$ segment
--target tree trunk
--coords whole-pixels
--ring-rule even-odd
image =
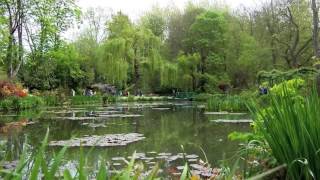
[[[311,0],[311,7],[313,15],[313,43],[314,55],[317,59],[320,58],[320,52],[318,39],[319,37],[319,9],[317,5],[317,0]]]

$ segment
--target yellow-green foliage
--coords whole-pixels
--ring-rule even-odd
[[[289,80],[276,85],[271,88],[271,93],[275,95],[278,95],[283,96],[285,91],[288,95],[298,95],[300,90],[304,87],[306,81],[300,78],[296,78],[296,79]]]

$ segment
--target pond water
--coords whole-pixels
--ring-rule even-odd
[[[112,104],[104,107],[99,105],[47,108],[39,112],[23,112],[23,114],[2,114],[0,121],[3,124],[14,121],[24,123],[28,122],[28,125],[23,127],[15,126],[6,130],[3,128],[0,137],[1,144],[5,144],[3,151],[9,152],[8,160],[13,160],[17,158],[21,152],[23,144],[27,138],[27,143],[31,149],[38,146],[43,139],[48,127],[50,131],[49,141],[59,141],[77,137],[89,137],[95,135],[118,134],[137,133],[142,134],[145,138],[136,142],[130,143],[124,146],[106,147],[95,147],[89,155],[89,163],[94,165],[102,158],[110,162],[111,165],[120,167],[123,163],[120,159],[129,157],[136,151],[141,158],[151,165],[163,156],[167,156],[167,158],[179,158],[179,153],[186,153],[190,162],[205,158],[201,150],[203,149],[209,161],[213,166],[217,166],[220,160],[233,156],[239,148],[239,142],[232,142],[228,140],[228,134],[234,131],[246,132],[250,131],[249,123],[216,123],[211,121],[217,119],[248,119],[248,115],[243,114],[209,113],[205,114],[203,105],[197,103],[185,102],[158,102],[156,103],[122,103]],[[65,155],[65,159],[73,162],[79,159],[79,147],[70,147]],[[48,147],[52,151],[57,151],[61,147]],[[84,148],[87,153],[92,148]],[[174,165],[184,165],[180,162]],[[184,149],[180,148],[182,144]]]

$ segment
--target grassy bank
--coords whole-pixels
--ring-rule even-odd
[[[6,111],[10,110],[19,111],[28,109],[32,109],[39,108],[44,105],[45,105],[45,100],[44,102],[43,98],[35,96],[30,96],[22,97],[10,96],[12,97],[7,97],[1,100],[0,103],[0,110],[2,111]]]
[[[164,96],[106,96],[97,95],[93,96],[78,96],[70,97],[69,102],[73,105],[92,104],[105,104],[115,102],[143,102],[150,101],[148,102],[157,101],[162,101],[173,100],[173,98],[172,97]]]

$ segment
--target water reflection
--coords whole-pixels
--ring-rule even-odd
[[[142,153],[152,152],[161,153],[170,153],[177,154],[182,152],[181,145],[185,147],[186,154],[196,154],[203,158],[200,147],[203,148],[210,162],[214,164],[223,158],[225,153],[227,157],[234,154],[238,147],[238,142],[230,142],[227,137],[229,133],[236,131],[240,131],[244,132],[250,129],[248,124],[219,124],[210,122],[210,120],[223,118],[232,119],[243,118],[243,116],[205,115],[203,108],[199,108],[198,104],[194,104],[187,102],[172,103],[167,102],[163,103],[122,103],[110,105],[108,107],[98,106],[78,106],[71,108],[53,108],[47,109],[41,112],[26,112],[12,116],[2,116],[1,124],[19,121],[24,118],[35,123],[22,127],[19,131],[8,134],[1,134],[1,138],[6,141],[6,150],[9,160],[17,159],[22,150],[22,146],[26,135],[28,138],[28,143],[33,147],[37,147],[44,138],[47,128],[50,127],[50,134],[49,141],[67,140],[73,137],[79,137],[97,135],[128,133],[142,133],[147,139],[122,147],[95,148],[89,156],[90,163],[95,166],[100,157],[110,161],[112,157],[127,157],[136,151]],[[66,153],[65,158],[73,161],[79,159],[79,148],[70,148]],[[119,117],[108,117],[108,114],[137,115],[143,115],[138,117],[127,117],[123,116]],[[72,119],[78,117],[93,117],[93,118],[73,120],[62,118],[67,117]],[[52,147],[48,150],[55,151],[61,148]],[[97,117],[102,114],[104,112],[104,117]]]

